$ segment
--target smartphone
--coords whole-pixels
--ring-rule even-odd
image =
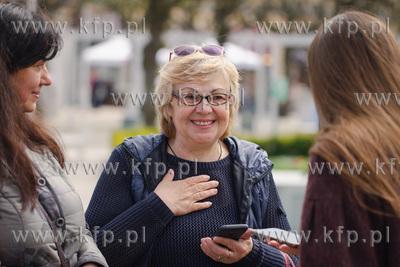
[[[285,244],[291,247],[295,248],[299,247],[300,243],[300,237],[297,233],[284,230],[277,228],[267,228],[265,229],[254,229],[252,230],[252,234],[262,240],[273,240],[277,241],[282,244]]]
[[[233,224],[229,225],[224,225],[220,226],[220,227],[215,235],[215,236],[224,237],[236,240],[239,240],[242,235],[247,231],[248,227],[248,225],[246,224]]]

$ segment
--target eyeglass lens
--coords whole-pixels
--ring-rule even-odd
[[[187,46],[182,46],[174,48],[174,50],[173,50],[176,55],[180,56],[184,56],[189,55],[195,52],[195,47]]]
[[[222,47],[217,46],[213,45],[207,45],[200,48],[204,53],[214,56],[223,55],[224,52]],[[173,49],[174,54],[178,56],[184,56],[192,54],[197,50],[197,48],[193,46],[180,46]]]
[[[220,105],[224,104],[228,101],[229,97],[228,94],[222,93],[216,93],[205,95],[201,95],[197,93],[193,88],[191,93],[187,91],[191,89],[185,89],[185,93],[182,93],[181,96],[182,100],[185,105],[198,105],[205,97],[209,103],[213,105]]]
[[[209,55],[222,55],[223,53],[223,51],[221,47],[210,45],[206,45],[208,46],[204,46],[203,45],[202,50]]]

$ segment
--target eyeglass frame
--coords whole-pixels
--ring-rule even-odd
[[[202,99],[196,104],[187,104],[180,95],[177,94],[173,92],[172,95],[172,96],[177,98],[177,100],[181,102],[186,106],[196,106],[202,103],[204,99],[208,99],[207,100],[210,105],[216,106],[220,106],[225,104],[229,102],[231,98],[232,94],[232,91],[231,88],[229,93],[214,93],[217,94],[221,94],[227,96],[227,98],[226,102],[219,104],[214,104],[210,102],[210,96],[212,99],[212,95],[214,94],[207,94],[207,95],[203,93],[202,95],[197,93],[196,94]],[[191,89],[196,90],[195,88],[191,88]],[[182,88],[179,89],[179,90],[180,91]]]
[[[225,49],[223,46],[213,45],[191,46],[193,45],[183,45],[172,48],[170,51],[169,60],[170,62],[173,54],[174,55],[180,57],[187,56],[195,53],[199,51],[200,51],[210,56],[224,56],[225,54]],[[185,55],[180,55],[176,54],[175,49],[179,48],[180,47],[191,47],[195,49],[192,53]],[[222,54],[215,54],[217,55],[210,54],[203,50],[204,49],[202,48],[207,46],[211,46],[216,47],[221,49]]]

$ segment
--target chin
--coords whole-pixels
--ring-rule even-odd
[[[23,108],[23,112],[25,113],[29,113],[35,111],[36,107],[35,103],[34,105],[30,106],[24,106]]]
[[[202,144],[206,144],[212,142],[216,139],[218,140],[219,139],[214,136],[198,136],[195,140],[196,142]]]

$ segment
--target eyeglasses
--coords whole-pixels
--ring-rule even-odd
[[[221,93],[205,94],[201,95],[195,92],[192,92],[188,93],[183,93],[179,95],[172,92],[172,96],[176,97],[179,101],[180,99],[182,103],[187,106],[195,106],[199,104],[204,100],[202,99],[207,99],[207,100],[211,105],[218,106],[222,105],[226,103],[230,100],[231,94]],[[183,90],[188,89],[195,91],[195,89],[189,88],[181,88],[183,89],[179,89],[179,91]]]
[[[221,56],[225,54],[225,50],[224,47],[219,46],[215,45],[206,45],[201,47],[195,46],[180,46],[173,48],[170,52],[169,61],[171,61],[172,55],[181,56],[186,56],[194,53],[198,51],[200,51],[208,55],[213,56]]]

